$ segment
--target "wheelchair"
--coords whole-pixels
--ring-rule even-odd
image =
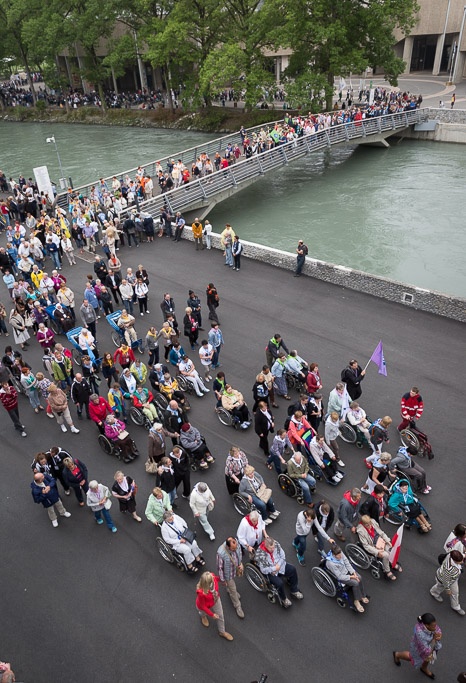
[[[344,442],[351,444],[356,444],[356,448],[357,447],[362,449],[365,445],[369,445],[367,438],[361,430],[352,426],[349,422],[345,420],[340,424],[339,428],[340,436]]]
[[[156,547],[159,553],[166,562],[170,564],[174,564],[181,572],[186,572],[188,571],[186,563],[183,554],[176,552],[161,536],[156,538]]]
[[[148,432],[153,424],[151,421],[145,414],[142,409],[134,406],[131,406],[129,410],[129,416],[132,422],[139,426],[143,426]],[[163,412],[161,412],[159,406],[155,402],[154,398],[154,404],[157,410],[158,417],[157,420],[163,424]]]
[[[285,374],[285,379],[288,389],[291,390],[295,389],[299,393],[307,393],[305,381],[299,377],[298,377],[290,372],[286,371]]]
[[[181,392],[193,395],[195,392],[194,385],[186,379],[183,375],[179,374],[177,374],[175,378],[178,384],[178,387]]]
[[[216,409],[218,419],[223,425],[227,426],[231,426],[235,429],[240,429],[241,422],[239,418],[234,416],[231,412],[220,406]],[[248,428],[252,422],[251,415],[248,408],[248,421],[249,423]]]
[[[277,602],[283,607],[285,607],[277,589],[260,570],[255,563],[252,561],[245,564],[244,571],[245,576],[250,585],[258,592],[265,593],[269,602],[273,604]]]
[[[231,495],[235,510],[243,517],[247,515],[252,511],[257,509],[254,503],[250,503],[245,495],[236,492]]]
[[[281,490],[288,496],[292,498],[295,498],[299,505],[304,505],[304,498],[302,490],[297,481],[293,480],[287,473],[283,473],[278,476],[278,483]],[[311,489],[312,493],[315,489]]]
[[[357,614],[359,613],[354,606],[352,591],[334,577],[326,567],[326,559],[322,559],[321,563],[317,566],[311,569],[311,578],[315,586],[321,594],[327,597],[336,598],[337,605],[342,608],[348,607]]]
[[[123,459],[123,453],[121,447],[117,443],[112,441],[104,434],[99,434],[98,438],[98,442],[101,449],[107,454],[111,456],[115,456],[119,460]],[[132,452],[135,457],[139,456],[139,451],[135,442],[132,439]]]
[[[370,555],[358,544],[348,543],[345,547],[345,553],[352,564],[354,566],[360,569],[370,569],[371,576],[378,581],[384,574],[383,569],[383,565],[380,559],[372,555]]]
[[[326,473],[326,468],[322,469],[315,461],[310,451],[311,450],[306,449],[306,455],[308,459],[309,467],[312,474],[316,480],[320,481],[324,480],[328,484],[332,486],[338,486],[346,475],[346,473],[340,469],[337,469],[337,472],[342,475],[340,481],[336,482]]]
[[[405,529],[409,531],[414,527],[419,533],[423,533],[421,527],[416,519],[410,519],[406,513],[400,507],[394,508],[387,504],[387,512],[384,518],[384,520],[391,524],[398,526],[403,524]],[[430,521],[430,517],[425,508],[419,499],[417,499],[418,505],[419,503],[421,513],[429,523]],[[409,477],[402,473],[402,471],[395,470],[400,479],[408,480],[411,485]],[[390,499],[390,495],[394,486],[399,480],[398,478],[390,487],[388,495],[388,500]]]
[[[429,443],[427,435],[416,428],[415,422],[411,422],[409,428],[400,431],[400,438],[402,443],[405,447],[414,446],[418,451],[417,455],[421,457],[426,457],[430,460],[434,458],[434,455],[431,444]]]

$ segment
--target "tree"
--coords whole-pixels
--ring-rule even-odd
[[[276,47],[290,47],[293,51],[285,76],[295,81],[292,91],[295,99],[303,101],[311,94],[315,101],[319,99],[319,93],[323,91],[327,109],[332,108],[335,76],[362,72],[369,66],[383,68],[387,79],[392,85],[396,85],[398,77],[405,67],[403,61],[395,56],[393,49],[393,32],[398,26],[406,35],[414,24],[418,6],[415,0],[323,0],[277,0],[277,10],[284,18],[284,24],[275,32],[274,43]]]

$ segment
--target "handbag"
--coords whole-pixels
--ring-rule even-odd
[[[262,483],[256,494],[257,496],[262,502],[267,503],[271,497],[272,495],[272,491],[271,489],[266,487],[265,483]]]
[[[104,504],[104,508],[107,510],[109,510],[110,509],[112,505],[112,501],[109,499],[107,499]]]
[[[145,463],[145,469],[147,473],[154,474],[157,472],[157,466],[158,468],[156,461],[150,458],[148,458]]]
[[[188,528],[186,528],[181,534],[180,538],[185,540],[187,543],[192,544],[194,541],[196,537],[196,532]]]

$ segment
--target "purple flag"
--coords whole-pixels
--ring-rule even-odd
[[[382,341],[380,341],[373,353],[370,359],[372,361],[378,366],[378,373],[387,376],[387,372],[383,349]]]

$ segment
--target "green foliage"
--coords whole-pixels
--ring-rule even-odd
[[[37,101],[35,107],[37,111],[42,112],[46,110],[47,108],[47,103],[43,100],[42,99]]]

